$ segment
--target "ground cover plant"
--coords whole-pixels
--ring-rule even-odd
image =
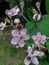
[[[0,13],[0,65],[49,65],[49,1],[47,0],[1,0],[0,3],[1,6],[0,7],[1,8]],[[6,6],[7,4],[7,8]]]

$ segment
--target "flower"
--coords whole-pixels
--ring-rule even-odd
[[[35,21],[39,21],[41,19],[41,15],[39,14],[34,14],[33,19]]]
[[[32,56],[33,55],[29,55],[25,57],[27,58],[24,59],[24,64],[26,65],[30,65],[31,62],[36,65],[40,64],[39,63],[39,62],[37,58]]]
[[[39,63],[37,58],[35,57],[37,56],[33,56],[32,52],[33,54],[33,50],[31,46],[28,46],[27,51],[28,54],[24,60],[24,64],[27,65],[29,65],[32,61],[33,64],[38,65]]]
[[[20,23],[20,20],[19,19],[15,19],[14,22],[16,24]]]
[[[30,37],[29,36],[27,33],[27,30],[25,29],[18,30],[17,28],[17,30],[13,30],[12,33],[13,39],[11,40],[11,44],[14,45],[20,45],[18,46],[22,48],[23,46],[24,48],[25,42],[23,41],[28,40],[29,40]]]
[[[9,16],[13,16],[17,15],[20,10],[18,7],[19,6],[16,6],[12,8],[13,9],[7,10],[4,12]]]
[[[44,55],[44,52],[39,51],[35,50],[34,49],[34,45],[31,46],[33,47],[29,46],[28,45],[27,52],[28,54],[24,60],[24,64],[26,65],[30,65],[31,61],[34,65],[38,65],[39,63],[38,59],[37,58],[38,55],[40,57]]]
[[[2,30],[6,27],[6,23],[1,22],[0,25],[0,30]]]
[[[45,44],[46,40],[46,36],[45,35],[41,35],[40,31],[39,33],[38,31],[37,35],[32,35],[32,39],[34,40],[35,44]]]

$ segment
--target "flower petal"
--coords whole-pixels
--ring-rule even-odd
[[[26,65],[28,65],[32,62],[27,59],[27,58],[27,56],[24,61],[24,64]]]
[[[46,40],[41,40],[41,44],[45,44]]]
[[[36,44],[40,44],[40,42],[36,41],[33,42]]]
[[[20,46],[18,47],[22,47],[20,48],[24,47],[25,43],[24,41],[19,41],[18,45]]]
[[[18,7],[15,7],[10,10],[12,14],[11,16],[13,16],[17,15],[20,10]]]
[[[24,40],[29,40],[30,39],[29,35],[24,35]]]
[[[31,54],[32,52],[32,50],[31,46],[28,46],[27,51],[28,54]]]
[[[42,35],[42,40],[45,40],[47,37],[44,35]]]
[[[32,48],[33,50],[35,46],[35,45],[33,43]]]
[[[11,43],[12,45],[16,45],[18,43],[18,39],[14,38],[11,40]]]
[[[43,45],[46,41],[46,38],[48,38],[44,35],[42,35],[41,45],[42,43]]]
[[[34,41],[37,39],[37,36],[33,35],[32,38]]]
[[[21,29],[20,34],[24,34],[23,35],[27,33],[27,30],[25,29]]]
[[[35,50],[33,54],[33,56],[38,56],[39,55],[39,51],[37,51]]]
[[[44,55],[44,52],[37,51],[35,50],[33,54],[33,56],[39,56],[39,57]]]
[[[12,32],[12,36],[15,37],[19,35],[19,31],[17,30],[13,30]]]
[[[32,58],[32,63],[36,65],[40,64],[39,63],[37,58],[35,57]]]
[[[42,36],[40,32],[38,32],[37,35],[37,37],[41,38],[40,37]]]

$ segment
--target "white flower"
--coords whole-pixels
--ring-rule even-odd
[[[2,30],[6,27],[6,23],[1,22],[0,25],[0,30]]]
[[[39,21],[41,19],[41,15],[39,14],[34,14],[33,19],[35,21]]]
[[[19,19],[15,19],[14,22],[16,24],[20,23],[20,20]]]

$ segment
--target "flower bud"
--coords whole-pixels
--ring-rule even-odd
[[[38,7],[36,8],[40,8],[40,2],[36,2],[36,4],[34,4]]]
[[[35,21],[39,21],[41,19],[41,15],[39,14],[34,14],[33,19]]]
[[[14,22],[15,24],[19,24],[20,22],[20,20],[19,19],[15,19]]]

